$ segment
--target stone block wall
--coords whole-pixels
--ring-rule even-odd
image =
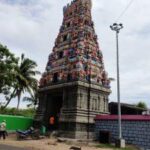
[[[150,149],[150,116],[134,115],[126,115],[122,116],[122,133],[123,137],[126,141],[126,143],[135,145],[145,150],[146,150]],[[99,139],[99,135],[100,131],[109,131],[111,135],[111,142],[115,142],[115,138],[116,140],[118,137],[118,123],[117,116],[115,115],[104,115],[106,116],[98,115],[95,120],[96,122],[95,131],[97,140]]]

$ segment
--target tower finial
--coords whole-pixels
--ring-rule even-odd
[[[92,6],[92,1],[90,0],[80,0],[83,2],[81,3],[86,3],[89,8],[93,7]]]

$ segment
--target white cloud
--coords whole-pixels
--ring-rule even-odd
[[[67,4],[71,0],[59,0],[55,1],[51,0],[39,0],[35,1],[31,0],[25,1],[20,0],[16,0],[12,4],[10,0],[2,0],[0,3],[0,42],[6,45],[17,55],[19,55],[23,52],[29,57],[37,61],[39,70],[43,72],[45,68],[47,61],[48,56],[51,51],[58,33],[62,20],[63,15],[62,10],[63,6]],[[149,18],[150,12],[149,8],[150,6],[150,1],[145,1],[135,0],[130,7],[124,15],[119,21],[124,24],[124,29],[120,33],[119,43],[120,45],[120,63],[121,85],[121,98],[123,102],[136,103],[136,101],[142,100],[146,102],[150,105],[149,99],[150,97],[149,91],[150,87],[150,81],[149,83],[150,75],[150,58],[149,60],[150,52],[149,50],[150,46],[150,32],[149,28],[150,26],[150,22]],[[115,52],[116,54],[115,45],[115,33],[108,28],[119,16],[129,2],[129,0],[100,0],[93,0],[93,8],[92,12],[93,18],[95,25],[96,32],[99,38],[99,43],[104,55],[104,61],[106,69],[110,76],[116,78],[116,67]],[[110,97],[111,100],[116,100],[116,81],[112,83],[112,90],[113,92]]]

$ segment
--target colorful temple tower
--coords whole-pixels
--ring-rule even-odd
[[[87,138],[91,137],[94,129],[94,117],[98,114],[108,114],[108,97],[111,91],[109,85],[109,80],[106,72],[105,72],[102,52],[99,47],[96,32],[95,34],[94,25],[91,15],[91,6],[92,8],[91,0],[73,0],[72,2],[63,8],[64,17],[63,22],[58,35],[56,39],[54,47],[51,54],[49,55],[48,62],[46,67],[46,71],[44,72],[40,81],[40,86],[39,93],[40,97],[38,111],[37,110],[36,120],[42,121],[48,129],[50,127],[49,120],[52,115],[55,119],[55,123],[54,128],[58,130],[60,136],[68,137],[73,138]]]

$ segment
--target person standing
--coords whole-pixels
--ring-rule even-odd
[[[55,130],[54,129],[55,120],[54,116],[51,116],[49,120],[50,128],[51,131]]]
[[[0,133],[0,139],[2,136],[5,141],[6,137],[6,132],[7,134],[6,129],[6,121],[4,119],[0,125],[0,131],[1,135]]]

